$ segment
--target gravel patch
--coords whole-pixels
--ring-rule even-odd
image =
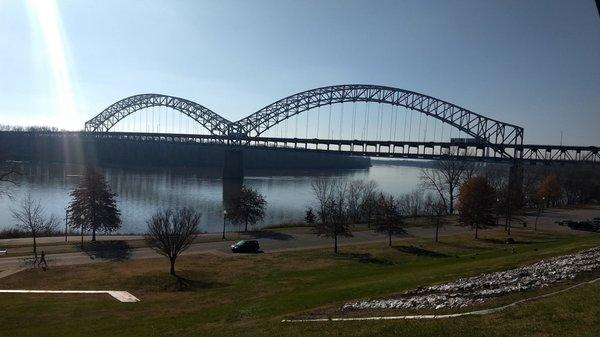
[[[417,288],[400,294],[397,298],[389,299],[368,299],[344,304],[341,310],[372,309],[428,309],[459,308],[482,303],[491,298],[517,292],[527,291],[545,287],[560,281],[573,279],[582,273],[600,270],[600,246],[579,253],[543,260],[533,264],[509,270],[483,274],[468,278],[461,278],[453,282]]]

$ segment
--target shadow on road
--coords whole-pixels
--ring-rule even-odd
[[[98,258],[111,260],[114,261],[119,261],[128,260],[131,255],[131,248],[127,242],[123,241],[111,240],[113,241],[106,241],[88,242],[83,244],[83,250],[80,245],[78,249],[86,254],[92,259]]]
[[[248,232],[248,235],[256,239],[269,239],[285,241],[289,240],[294,238],[294,236],[288,234],[277,232],[265,230],[261,231],[254,231]]]
[[[445,254],[417,247],[410,245],[412,246],[395,246],[394,248],[399,251],[405,253],[412,254],[412,255],[429,257],[436,258],[443,258],[450,257],[450,256]]]

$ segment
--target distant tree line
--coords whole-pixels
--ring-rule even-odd
[[[480,229],[500,224],[502,218],[508,235],[510,235],[512,220],[523,210],[537,210],[538,217],[548,207],[597,203],[600,199],[600,168],[590,166],[528,166],[524,168],[522,188],[509,186],[510,165],[481,163],[456,160],[441,160],[421,169],[419,189],[397,196],[392,196],[381,191],[375,182],[367,180],[344,181],[333,178],[321,177],[313,180],[312,189],[316,204],[307,210],[305,221],[315,227],[316,234],[333,239],[334,252],[338,252],[338,238],[352,236],[353,225],[362,223],[379,231],[385,231],[389,235],[388,245],[392,244],[392,235],[405,232],[402,227],[406,217],[425,217],[435,228],[435,241],[439,240],[439,230],[446,222],[445,216],[457,213],[460,224],[473,228],[477,239]]]
[[[64,129],[60,129],[56,127],[44,126],[18,126],[6,125],[0,124],[0,131],[10,131],[31,132],[54,132],[65,131]]]

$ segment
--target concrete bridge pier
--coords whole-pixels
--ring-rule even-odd
[[[524,203],[523,190],[523,175],[524,169],[521,161],[515,160],[512,164],[509,170],[508,190],[507,201],[507,212],[505,220],[505,230],[507,230],[509,236],[511,235],[510,231],[512,218],[515,211],[522,208]]]
[[[522,203],[523,195],[523,181],[524,169],[521,161],[514,161],[509,170],[509,179],[508,183],[509,191],[511,198],[515,201],[519,201],[519,205]]]
[[[223,179],[228,180],[243,180],[244,175],[243,152],[241,149],[232,149],[230,150],[225,150],[223,169]]]

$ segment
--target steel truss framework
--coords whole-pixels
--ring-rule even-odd
[[[167,106],[188,115],[202,125],[214,135],[228,136],[228,142],[258,136],[279,123],[293,116],[318,107],[349,102],[370,102],[387,104],[408,108],[438,119],[466,133],[479,141],[499,149],[508,144],[518,145],[523,143],[523,128],[486,117],[437,98],[414,92],[391,87],[360,84],[330,86],[309,90],[289,96],[266,106],[253,114],[236,122],[231,122],[201,105],[188,100],[170,96],[154,94],[147,94],[132,96],[115,103],[85,124],[85,131],[100,132],[109,131],[114,125],[134,111],[153,106]]]
[[[586,146],[555,146],[530,144],[518,145],[510,144],[502,145],[500,150],[496,147],[483,144],[467,144],[459,142],[424,142],[331,140],[267,137],[248,137],[245,147],[279,149],[293,150],[298,151],[325,152],[378,157],[424,159],[460,158],[466,160],[513,163],[514,159],[503,156],[502,152],[512,154],[516,152],[524,154],[521,159],[524,163],[539,164],[550,164],[554,163],[575,164],[600,164],[600,147]],[[40,137],[75,137],[80,140],[123,141],[144,143],[149,142],[175,143],[186,144],[204,144],[228,146],[224,144],[229,136],[215,135],[163,134],[149,133],[97,132],[93,133],[67,132],[35,132],[34,135]]]
[[[238,131],[249,136],[258,136],[270,128],[284,120],[305,111],[323,106],[348,102],[371,102],[389,104],[414,110],[438,119],[470,135],[476,139],[491,145],[496,144],[523,144],[523,128],[486,117],[442,100],[422,94],[397,88],[376,85],[354,84],[352,85],[340,85],[317,88],[292,95],[275,102],[265,107],[253,114],[236,122]]]
[[[226,134],[229,126],[231,122],[205,107],[192,101],[176,97],[158,94],[142,94],[129,97],[121,100],[111,105],[92,119],[85,123],[85,131],[92,132],[107,132],[121,120],[136,111],[146,108],[157,106],[163,106],[171,108],[180,112],[188,116],[206,128],[211,134],[218,135]]]

